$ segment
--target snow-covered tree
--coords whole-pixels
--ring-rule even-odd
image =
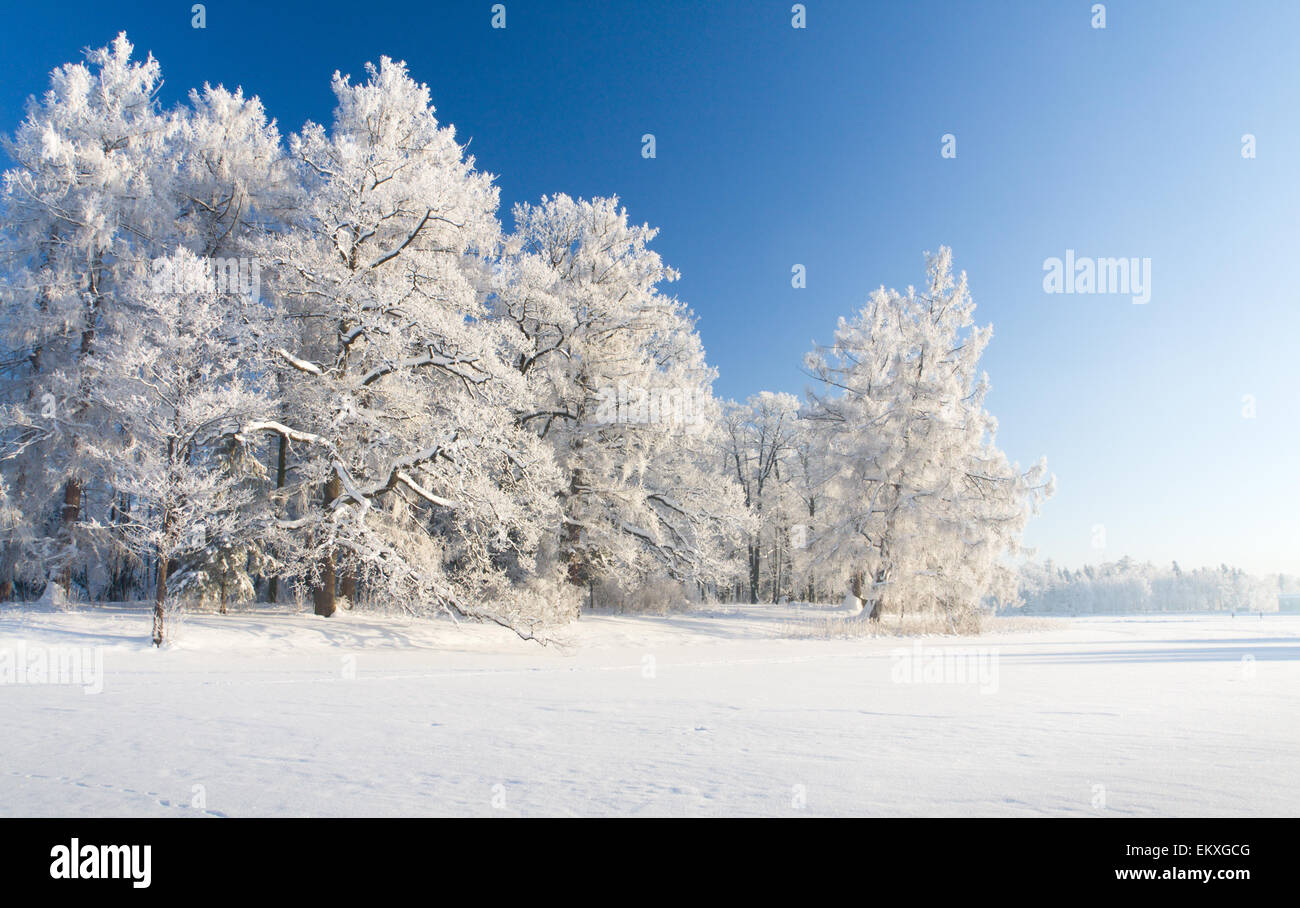
[[[802,418],[792,445],[792,454],[788,457],[784,479],[785,495],[794,502],[788,506],[791,516],[791,559],[793,571],[792,586],[796,593],[809,601],[816,601],[826,591],[817,571],[820,553],[817,528],[825,498],[828,468],[818,430],[819,424]]]
[[[170,190],[176,198],[177,230],[187,248],[212,262],[221,262],[216,268],[233,268],[228,260],[251,257],[257,250],[260,231],[274,228],[301,199],[275,123],[269,120],[259,98],[246,98],[242,91],[206,85],[189,93],[189,106],[172,113],[175,131],[168,148],[174,165]],[[246,296],[259,297],[258,285],[245,285]],[[260,277],[255,273],[237,273],[241,283]]]
[[[3,250],[0,254],[0,329],[8,415],[0,431],[22,445],[21,454],[4,465],[9,494],[29,518],[5,537],[5,571],[26,564],[29,575],[17,579],[36,586],[48,578],[69,589],[75,565],[104,562],[104,542],[85,521],[87,496],[94,495],[104,509],[116,494],[86,459],[92,445],[104,443],[114,430],[92,401],[106,363],[98,348],[104,318],[118,307],[127,282],[159,250],[158,239],[175,220],[157,183],[165,180],[166,143],[172,129],[154,102],[161,76],[156,60],[132,61],[132,45],[120,34],[111,46],[88,52],[86,63],[65,65],[52,72],[48,93],[29,103],[27,118],[4,146],[16,165],[4,175]]]
[[[756,526],[747,543],[749,602],[759,602],[764,549],[769,552],[773,573],[772,596],[775,600],[781,595],[782,585],[781,571],[790,563],[792,528],[807,526],[796,504],[797,495],[788,483],[793,477],[791,460],[796,454],[795,444],[799,434],[799,399],[793,395],[761,392],[740,405],[730,401],[724,410],[723,424],[726,441],[726,455],[735,480],[743,491],[745,504],[754,515]],[[806,532],[799,532],[794,542],[801,543],[806,540]]]
[[[631,585],[656,571],[682,582],[710,585],[731,576],[735,566],[727,558],[727,546],[743,531],[747,521],[738,487],[729,480],[720,456],[719,405],[710,391],[713,379],[689,310],[659,288],[677,276],[649,246],[658,231],[631,223],[615,197],[581,201],[560,195],[515,207],[516,232],[509,240],[496,274],[495,313],[517,329],[520,342],[514,365],[530,391],[518,421],[547,442],[564,474],[560,494],[563,516],[558,552],[570,583],[586,586],[604,578]]]
[[[493,176],[479,171],[403,65],[385,58],[358,84],[336,73],[333,124],[308,124],[286,144],[257,98],[209,84],[169,112],[155,102],[161,71],[121,37],[80,64],[60,67],[6,147],[13,161],[0,203],[0,596],[75,588],[95,598],[153,596],[159,641],[172,597],[226,602],[280,595],[281,579],[311,594],[317,613],[368,600],[494,620],[529,636],[538,623],[575,614],[581,595],[610,590],[624,603],[667,586],[699,596],[748,587],[748,599],[817,593],[843,580],[879,614],[886,608],[939,607],[957,616],[1005,589],[1002,556],[1014,550],[1027,515],[1050,490],[1043,466],[1021,472],[997,449],[977,365],[990,331],[974,327],[965,278],[953,279],[947,249],[931,260],[926,291],[880,292],[807,362],[824,387],[803,406],[790,394],[759,393],[743,405],[720,405],[692,313],[665,289],[677,276],[651,247],[657,231],[630,223],[617,198],[550,197],[514,209],[515,232],[503,239]],[[1215,577],[1218,600],[1241,600],[1247,581],[1226,568]],[[1159,580],[1121,566],[1124,583],[1145,582],[1147,598],[1164,596]]]
[[[106,409],[113,407],[120,438],[102,453],[101,469],[111,473],[114,488],[133,503],[108,530],[138,559],[154,563],[154,643],[164,639],[170,571],[184,562],[211,563],[227,556],[231,539],[255,539],[261,528],[255,511],[248,506],[253,493],[241,468],[241,453],[230,441],[240,425],[267,409],[268,403],[246,353],[257,345],[254,330],[262,305],[236,288],[219,289],[212,284],[209,262],[182,248],[163,260],[106,315],[102,353],[113,365],[110,383],[96,390]]]
[[[1258,577],[1226,565],[1185,570],[1175,562],[1167,569],[1126,557],[1114,562],[1087,564],[1076,570],[1060,568],[1049,562],[1026,561],[1019,568],[1019,609],[1032,614],[1129,614],[1149,612],[1271,612],[1278,608],[1279,576]]]
[[[272,235],[263,254],[270,289],[295,332],[278,351],[286,372],[281,411],[245,425],[242,441],[270,431],[289,444],[293,457],[280,524],[296,551],[320,615],[333,614],[337,592],[352,600],[365,583],[395,602],[487,617],[518,628],[542,615],[521,615],[506,588],[508,581],[528,574],[542,531],[553,523],[555,471],[548,453],[535,434],[517,424],[512,406],[525,395],[523,375],[504,359],[512,338],[483,308],[484,261],[498,244],[497,193],[490,175],[476,171],[449,127],[438,125],[426,86],[413,82],[403,64],[384,58],[359,85],[336,73],[334,84],[337,106],[331,130],[311,123],[289,143],[303,185],[303,207],[288,227]]]
[[[932,608],[961,619],[990,595],[1010,596],[1015,588],[1002,558],[1016,551],[1026,519],[1053,488],[1044,463],[1022,472],[995,445],[996,420],[983,408],[989,380],[976,370],[992,328],[973,326],[973,304],[964,274],[954,277],[948,248],[928,259],[926,287],[901,292],[880,288],[851,320],[841,319],[832,345],[809,354],[806,365],[823,386],[811,398],[811,418],[819,424],[829,468],[825,507],[817,524],[823,555],[850,582],[852,594],[871,603],[868,615],[877,621],[885,609]]]
[[[189,104],[172,113],[176,129],[169,149],[173,157],[171,192],[177,212],[176,242],[201,257],[211,291],[234,303],[230,314],[244,322],[239,345],[230,349],[247,381],[258,389],[262,414],[279,399],[283,362],[268,353],[293,329],[285,325],[276,301],[263,297],[261,251],[267,239],[302,202],[300,184],[285,155],[279,132],[258,98],[205,84],[202,91],[190,91]],[[207,546],[178,565],[174,586],[184,598],[214,601],[224,609],[228,603],[254,598],[258,574],[269,571],[268,598],[277,599],[278,574],[263,531],[248,535],[212,534]],[[227,437],[212,449],[220,470],[256,487],[240,498],[238,521],[254,527],[263,524],[285,479],[287,464],[286,440],[282,436],[241,444]]]

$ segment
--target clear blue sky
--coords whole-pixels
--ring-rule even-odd
[[[208,2],[206,30],[191,29],[189,2],[24,4],[8,11],[0,43],[0,128],[12,132],[28,95],[45,90],[47,71],[126,30],[140,53],[153,52],[163,65],[167,104],[206,80],[259,94],[287,134],[308,118],[329,122],[333,70],[356,74],[382,54],[406,60],[485,169],[498,174],[505,206],[549,193],[620,194],[635,219],[662,227],[658,249],[684,276],[674,290],[695,309],[722,396],[741,398],[761,389],[802,391],[801,355],[875,288],[921,282],[924,251],[946,244],[970,277],[981,319],[996,326],[986,361],[1003,448],[1025,464],[1046,453],[1060,490],[1027,534],[1040,553],[1068,564],[1130,556],[1193,565],[1226,561],[1257,571],[1300,571],[1300,301],[1295,282],[1300,150],[1299,3],[1110,2],[1104,31],[1090,28],[1091,2],[807,2],[807,30],[790,28],[790,2],[573,3],[554,0],[507,0],[507,29],[491,29],[491,2],[253,4]],[[1045,294],[1042,262],[1069,248],[1082,255],[1151,258],[1153,298],[1143,307],[1122,296]],[[642,159],[640,138],[656,134],[658,158]],[[789,286],[794,263],[807,266],[807,289]],[[1242,134],[1257,136],[1257,159],[1241,157]],[[939,156],[944,133],[957,136],[957,158]],[[1096,524],[1105,526],[1106,549],[1091,547]],[[1255,398],[1255,418],[1241,416],[1246,394]]]

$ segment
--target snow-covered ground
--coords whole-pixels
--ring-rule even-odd
[[[0,609],[0,815],[1105,815],[1300,815],[1300,616],[1096,618],[1001,624],[979,638],[810,638],[796,622],[825,613],[808,606],[755,606],[663,617],[587,616],[543,649],[497,628],[354,614],[325,619],[285,612],[185,617],[172,645],[159,652],[148,646],[149,616],[132,609]],[[32,673],[45,659],[86,659],[72,684],[37,683]]]

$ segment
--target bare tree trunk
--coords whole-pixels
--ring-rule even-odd
[[[278,447],[276,489],[277,493],[284,487],[286,476],[286,463],[287,439],[280,434]],[[273,603],[277,602],[278,596],[278,575],[270,578],[267,591],[268,602]]]
[[[336,612],[335,589],[336,578],[332,553],[324,556],[320,561],[319,580],[313,590],[314,610],[316,615],[324,617],[331,617]]]
[[[883,593],[877,593],[869,617],[872,622],[879,622],[883,613],[884,601],[884,597]],[[882,566],[877,572],[875,578],[877,589],[888,579],[888,569]]]
[[[70,547],[72,536],[72,528],[81,509],[82,487],[80,481],[74,478],[67,481],[64,491],[64,502],[61,509],[60,518],[60,534]],[[70,562],[61,569],[57,581],[66,595],[70,593],[72,566]]]
[[[865,571],[857,571],[851,577],[850,592],[865,605],[867,597],[865,588],[866,576]],[[870,612],[864,612],[865,616],[872,622],[879,622],[883,609],[883,595],[877,593],[873,598]],[[880,582],[886,570],[882,567],[875,575],[876,582]]]
[[[779,604],[783,580],[784,552],[779,541],[774,543],[772,555],[773,584],[770,603]],[[778,534],[776,539],[780,540],[782,536]]]
[[[563,556],[566,566],[566,579],[571,584],[579,587],[588,586],[589,600],[594,599],[594,589],[595,573],[582,551],[582,525],[569,518],[583,488],[582,470],[574,469],[570,477],[568,490],[562,506],[564,510],[564,519],[562,525],[561,540]],[[579,598],[578,617],[581,618],[582,606]],[[574,450],[581,448],[581,443],[574,443]]]
[[[160,648],[164,638],[165,628],[164,620],[167,589],[168,559],[159,550],[156,578],[155,598],[153,612],[153,643]]]
[[[316,615],[330,618],[336,611],[336,578],[334,552],[328,550],[320,560],[319,579],[313,591],[314,609]],[[327,509],[342,492],[342,483],[337,474],[332,474],[324,489],[323,507]]]
[[[895,502],[890,511],[886,524],[885,533],[879,545],[880,562],[874,577],[875,600],[869,617],[872,622],[879,622],[883,613],[884,599],[884,594],[880,591],[891,576],[892,568],[890,561],[890,556],[892,548],[891,542],[895,529],[897,516],[899,507],[897,501],[899,487],[895,486]]]

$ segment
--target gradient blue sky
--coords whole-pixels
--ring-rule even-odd
[[[6,11],[0,42],[0,130],[13,131],[27,96],[44,91],[48,70],[125,29],[138,50],[162,61],[167,104],[206,80],[260,94],[286,134],[309,119],[329,122],[333,70],[355,74],[383,54],[407,61],[483,168],[499,175],[506,221],[510,204],[550,193],[619,194],[633,217],[662,228],[656,248],[684,275],[674,290],[695,309],[722,396],[741,398],[761,389],[802,391],[801,357],[877,286],[921,283],[924,251],[946,244],[970,277],[980,319],[996,327],[986,359],[1002,447],[1024,464],[1046,454],[1060,489],[1027,534],[1040,553],[1066,564],[1133,557],[1188,566],[1228,561],[1254,571],[1300,571],[1300,301],[1295,278],[1300,150],[1299,3],[1110,2],[1104,31],[1090,28],[1091,2],[808,2],[808,29],[791,29],[789,1],[653,3],[507,0],[507,29],[490,29],[491,2],[255,4],[213,0],[204,31],[190,28],[190,2],[26,4]],[[1150,257],[1153,297],[1142,307],[1121,296],[1044,294],[1043,261],[1070,248],[1089,256]],[[658,158],[642,159],[640,137],[656,134]],[[1242,134],[1257,135],[1258,158],[1241,157]],[[789,286],[794,263],[807,266],[807,289]],[[956,160],[939,156],[944,133],[957,136]],[[1246,394],[1255,396],[1256,417],[1242,418]],[[1097,524],[1105,526],[1106,549],[1092,547]]]

